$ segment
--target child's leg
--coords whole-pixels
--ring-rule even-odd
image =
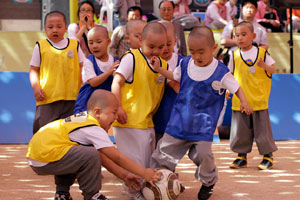
[[[270,122],[268,110],[263,110],[259,111],[255,111],[253,114],[253,118],[254,134],[255,139],[260,155],[265,155],[273,152],[277,150],[276,144],[275,143],[273,139],[271,124]]]
[[[153,152],[152,156],[151,167],[154,168],[166,168],[172,171],[175,171],[176,166],[180,160],[191,146],[190,142],[185,140],[181,140],[173,137],[166,133],[165,133],[161,139],[160,140],[155,151]]]
[[[52,103],[38,106],[37,105],[36,110],[35,117],[33,125],[33,134],[37,132],[41,127],[53,121],[67,117],[73,114],[74,107],[75,103],[75,101],[57,101]]]
[[[69,192],[70,188],[73,184],[75,182],[76,176],[75,174],[68,174],[64,175],[54,175],[55,182],[56,186],[56,191],[59,192]]]
[[[238,111],[233,111],[232,114],[232,120],[230,136],[230,147],[233,152],[246,154],[247,153],[251,152],[253,143],[254,136],[253,131],[253,124],[252,115],[249,115],[242,113]]]
[[[142,166],[147,168],[151,166],[150,165],[151,156],[154,150],[155,146],[155,137],[154,128],[142,129],[127,128],[113,127],[113,130],[118,150],[122,153],[127,156],[138,164]]]
[[[200,142],[195,142],[191,147],[188,154],[189,158],[197,165],[197,168],[195,174],[196,179],[201,181],[205,186],[209,186],[213,185],[217,182],[218,178],[216,164],[215,166],[214,158],[211,147],[212,143],[213,142],[203,141],[198,141]]]
[[[79,187],[82,191],[84,199],[90,199],[94,194],[98,193],[101,188],[101,162],[99,152],[93,147],[88,147],[78,145],[80,146],[73,146],[68,152],[61,160],[47,164],[46,166],[40,167],[32,167],[35,172],[40,175],[62,175],[66,174],[67,175],[72,174],[76,175],[77,179],[78,179]],[[59,179],[56,179],[57,188],[61,188],[64,189],[68,187],[69,181],[70,179],[66,181],[61,179],[64,176],[60,176]]]

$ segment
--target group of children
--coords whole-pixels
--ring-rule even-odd
[[[29,144],[26,156],[32,169],[39,175],[54,175],[56,187],[56,199],[72,199],[69,190],[76,178],[85,200],[91,199],[108,199],[100,193],[101,185],[101,165],[124,181],[124,192],[133,199],[144,199],[140,190],[142,178],[151,183],[159,180],[160,174],[153,169],[164,168],[174,171],[180,159],[188,152],[189,157],[197,166],[195,177],[203,183],[198,194],[198,200],[209,198],[218,179],[217,169],[211,147],[220,112],[223,107],[226,89],[233,94],[233,116],[230,143],[231,149],[239,155],[230,167],[235,168],[245,167],[247,163],[246,156],[251,150],[254,137],[260,153],[265,156],[259,166],[260,169],[269,169],[273,164],[272,152],[276,150],[272,135],[268,113],[268,101],[271,83],[271,74],[275,72],[274,61],[264,49],[252,46],[252,41],[255,37],[252,25],[246,21],[237,25],[234,34],[239,47],[233,54],[229,67],[214,58],[213,53],[217,46],[212,31],[205,26],[195,27],[189,34],[188,45],[191,56],[183,57],[172,52],[177,41],[173,24],[167,21],[146,23],[139,20],[130,20],[126,27],[126,37],[131,48],[122,57],[120,62],[106,51],[111,41],[105,27],[97,25],[88,32],[88,44],[92,54],[85,61],[77,41],[65,38],[66,20],[62,13],[55,11],[45,15],[45,29],[48,39],[37,42],[31,62],[30,79],[37,103],[34,124],[34,135]],[[106,133],[112,124],[117,148],[115,148]]]

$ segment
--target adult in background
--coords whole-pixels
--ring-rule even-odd
[[[175,6],[174,2],[172,1],[162,0],[159,5],[160,15],[161,19],[172,22],[175,28],[176,34],[178,39],[177,42],[176,46],[174,48],[174,52],[180,54],[184,56],[187,56],[187,52],[186,43],[185,39],[184,30],[180,23],[180,22],[172,20],[174,19],[173,17]]]
[[[87,34],[90,29],[94,27],[94,19],[93,19],[95,12],[95,8],[92,2],[88,1],[84,1],[80,3],[77,13],[79,21],[78,23],[72,23],[68,26],[68,30],[67,30],[69,38],[78,40],[81,48],[87,58],[91,53],[88,47]]]
[[[226,0],[216,0],[212,2],[211,2],[207,8],[205,15],[205,17],[204,24],[212,29],[220,29],[224,28],[231,19],[232,18],[228,15],[227,14],[225,3],[228,1]]]
[[[269,0],[261,0],[257,2],[258,6],[257,11],[255,18],[256,21],[264,27],[266,28],[267,32],[281,32],[283,31],[281,27],[280,21],[276,10],[271,8],[270,8],[268,4]]]
[[[242,12],[241,18],[238,19],[238,23],[244,21],[249,22],[253,25],[256,36],[253,42],[257,44],[256,45],[264,47],[266,50],[268,47],[268,42],[266,29],[254,20],[257,10],[257,1],[255,0],[244,0],[242,3],[242,7],[241,14]],[[230,21],[224,28],[223,32],[222,32],[220,44],[224,46],[229,48],[232,50],[236,49],[237,44],[235,40],[233,39],[232,35],[233,31],[234,23],[233,21]]]
[[[131,7],[136,6],[141,7],[140,0],[113,0],[114,19],[114,28],[120,25],[125,25],[127,22],[127,10]]]

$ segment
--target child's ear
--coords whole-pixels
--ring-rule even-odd
[[[97,119],[100,117],[101,112],[101,108],[97,107],[94,107],[93,110],[94,117]]]
[[[216,42],[213,47],[213,51],[215,51],[217,49],[218,45]]]
[[[128,42],[129,40],[129,35],[127,34],[126,33],[125,38]]]
[[[111,41],[110,37],[109,39],[108,37],[108,47],[110,45]]]
[[[253,41],[256,37],[256,33],[253,33]]]
[[[138,38],[141,43],[142,41],[142,34],[138,34]]]

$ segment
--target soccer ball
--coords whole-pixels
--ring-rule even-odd
[[[180,188],[181,188],[177,174],[176,174],[169,170],[165,169],[160,169],[157,171],[162,172],[162,176],[160,181],[156,182],[154,182],[155,187],[152,186],[149,182],[145,182],[142,191],[143,195],[146,200],[174,200],[179,196],[180,192]]]

